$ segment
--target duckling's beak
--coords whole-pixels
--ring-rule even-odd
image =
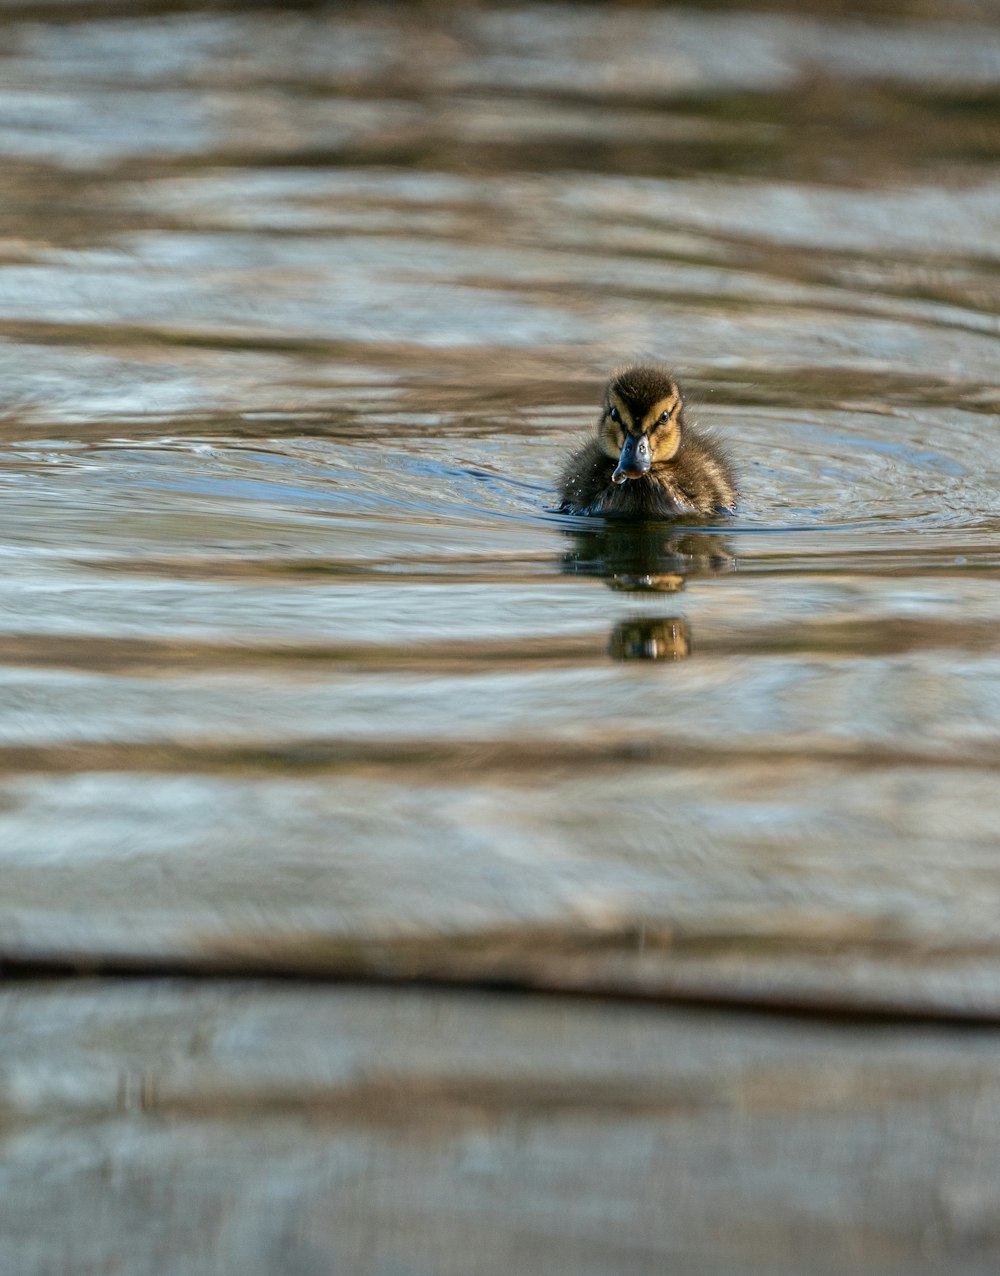
[[[612,475],[612,481],[616,484],[623,484],[626,480],[640,477],[649,471],[651,464],[651,451],[648,436],[644,434],[640,436],[627,434],[621,452],[618,464]]]

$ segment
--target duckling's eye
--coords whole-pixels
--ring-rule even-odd
[[[620,413],[616,407],[611,407],[609,413],[610,419],[616,423],[620,423]]]
[[[661,414],[659,418],[659,422],[662,423],[666,422],[669,418],[669,410],[664,410]]]

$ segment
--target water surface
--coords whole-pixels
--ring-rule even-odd
[[[0,140],[7,176],[0,216],[0,555],[0,840],[7,952],[20,957],[369,969],[667,990],[695,989],[995,1012],[997,762],[1000,758],[997,302],[1000,297],[1000,33],[961,6],[924,17],[899,7],[872,20],[808,13],[529,5],[500,10],[449,7],[116,16],[76,5],[70,21],[7,14],[0,66]],[[741,511],[724,523],[626,528],[553,512],[563,460],[591,425],[608,370],[633,357],[667,360],[683,381],[694,419],[726,440],[741,473]]]

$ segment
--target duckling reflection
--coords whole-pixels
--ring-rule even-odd
[[[646,523],[632,524],[615,522],[565,530],[572,544],[561,559],[564,574],[598,576],[613,590],[670,593],[679,591],[688,579],[735,570],[735,559],[726,538],[717,533]]]
[[[682,617],[656,618],[637,617],[622,621],[612,629],[609,644],[609,653],[613,659],[621,661],[674,661],[687,658],[691,651],[690,629],[687,620]]]
[[[677,593],[690,578],[735,570],[735,559],[725,538],[719,534],[654,524],[602,523],[566,532],[573,543],[562,558],[562,569],[566,574],[598,576],[615,591]],[[609,656],[618,661],[676,661],[689,657],[692,645],[689,622],[681,616],[631,618],[621,621],[612,629],[609,640]]]

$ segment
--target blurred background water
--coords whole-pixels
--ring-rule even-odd
[[[0,5],[0,936],[8,970],[280,971],[991,1019],[1000,1012],[998,455],[1000,240],[1000,22],[989,0],[710,4],[132,5],[10,2]],[[727,440],[741,478],[739,515],[714,525],[619,527],[554,513],[559,469],[595,419],[603,380],[618,362],[665,360],[683,381],[693,418]],[[518,1269],[517,1243],[492,1239],[497,1266],[469,1267],[467,1238],[419,1257],[358,1236],[304,1243],[304,1220],[231,1231],[203,1266],[171,1233],[141,1261],[96,1232],[74,1271],[293,1271],[275,1235],[295,1232],[294,1271],[481,1271]],[[161,1032],[101,986],[85,1014],[138,1025],[146,1063],[78,1061],[75,1082],[18,1054],[9,1064],[11,1109],[149,1108],[149,1070],[164,1067]],[[900,1271],[931,1270],[959,1231],[991,1272],[990,1192],[974,1174],[940,1191],[934,1130],[922,1147],[941,1233],[908,1249],[912,1218],[893,1223]],[[540,1251],[549,1271],[656,1271],[671,1255],[661,1211],[692,1217],[683,1192],[618,1232],[614,1255],[580,1242]],[[59,1271],[62,1239],[37,1240],[54,1198],[26,1192],[8,1212],[10,1271]],[[743,1229],[739,1243],[683,1270],[804,1271],[802,1247]],[[160,1152],[124,1148],[105,1130],[107,1149],[57,1197],[86,1231],[89,1173],[141,1179]],[[55,1163],[49,1126],[6,1172],[27,1182]],[[795,1217],[829,1208],[819,1249],[849,1209],[822,1190]],[[239,1178],[224,1211],[282,1189]],[[830,1260],[866,1270],[859,1230]],[[37,1012],[76,1025],[61,990]],[[123,1188],[115,1217],[151,1218]],[[774,1194],[791,1213],[794,1156]],[[79,1078],[116,1076],[83,1103]],[[191,1205],[162,1216],[197,1232]],[[619,1058],[596,1091],[625,1083]],[[216,1085],[239,1089],[227,1054]]]

